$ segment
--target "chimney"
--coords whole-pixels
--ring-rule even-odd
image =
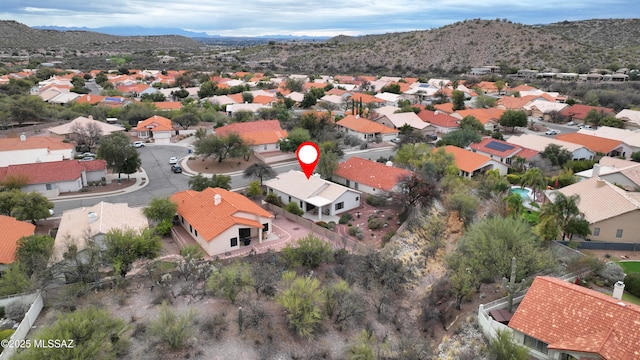
[[[221,202],[221,195],[217,194],[215,194],[214,197],[214,205],[219,205]]]
[[[89,224],[94,223],[97,219],[97,213],[93,212],[89,212],[88,214],[89,220]]]
[[[605,185],[605,181],[602,179],[598,177],[596,181],[596,187],[600,188],[601,187]]]
[[[21,142],[25,142],[27,137],[26,138],[26,134],[25,133],[21,133],[20,137],[19,137]]]
[[[621,300],[622,298],[625,286],[625,285],[622,281],[618,281],[614,284],[613,297],[616,299]]]
[[[358,119],[360,118],[360,115],[355,115],[355,118]]]
[[[94,119],[93,116],[94,115],[89,115],[88,118],[92,120]]]
[[[388,167],[392,167],[393,166],[393,162],[392,161],[388,161],[384,164]]]
[[[598,164],[594,164],[593,166],[592,173],[592,177],[599,177],[600,173],[600,165]]]

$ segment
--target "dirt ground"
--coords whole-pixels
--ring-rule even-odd
[[[600,250],[582,250],[583,253],[588,254],[592,254],[605,261],[620,260],[640,260],[640,251],[633,252],[635,251],[622,251]]]
[[[251,165],[260,162],[254,155],[251,155],[248,161],[241,159],[226,159],[219,163],[215,158],[211,157],[205,158],[207,159],[196,158],[192,160],[187,160],[187,165],[194,173],[212,174],[216,174],[233,172],[242,171]]]

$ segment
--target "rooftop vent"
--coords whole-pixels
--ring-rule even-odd
[[[217,194],[215,194],[214,197],[214,205],[219,205],[221,202],[221,195]]]
[[[95,222],[96,221],[98,217],[97,213],[93,212],[89,212],[88,215],[90,224]]]
[[[619,281],[614,284],[613,297],[619,300],[623,299],[622,298],[625,286],[624,282],[620,281]]]

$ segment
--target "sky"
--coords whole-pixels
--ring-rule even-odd
[[[376,34],[431,29],[467,19],[507,19],[513,22],[525,24],[545,24],[567,20],[571,21],[598,18],[640,18],[640,7],[635,0],[463,0],[245,0],[241,1],[223,0],[109,0],[105,1],[69,0],[0,0],[0,19],[17,21],[29,26],[44,26],[48,25],[74,27],[131,26],[180,28],[186,30],[226,36],[295,35],[323,36]]]

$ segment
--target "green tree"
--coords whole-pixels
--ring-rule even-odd
[[[123,172],[129,174],[136,172],[141,163],[138,152],[132,147],[130,145],[128,136],[122,132],[115,132],[102,138],[97,153],[98,157],[105,160],[107,167],[120,176]]]
[[[211,81],[207,81],[203,83],[202,83],[198,92],[198,97],[201,99],[209,97],[216,95],[217,85],[217,83]]]
[[[296,266],[302,266],[313,269],[317,268],[323,263],[329,262],[332,258],[332,248],[327,242],[311,234],[297,240],[295,247],[288,245],[282,250],[282,255],[289,268],[292,268]]]
[[[157,110],[153,104],[148,102],[134,102],[122,108],[120,114],[120,119],[125,122],[132,126],[136,126],[139,122],[147,119],[155,115]]]
[[[313,106],[317,103],[317,99],[315,95],[311,92],[309,92],[304,95],[303,99],[300,104],[301,107],[307,109],[305,108],[309,108]]]
[[[574,234],[585,236],[590,234],[588,223],[584,218],[584,214],[580,212],[578,205],[580,200],[579,195],[573,195],[567,196],[560,192],[556,191],[553,194],[553,200],[544,204],[540,213],[540,222],[545,226],[556,226],[558,230],[555,232],[562,233],[562,240],[564,241],[568,234],[571,237]],[[586,221],[586,232],[584,225]]]
[[[301,216],[304,214],[304,210],[302,210],[296,202],[292,201],[288,203],[287,203],[285,207],[285,210],[295,215]]]
[[[398,149],[394,158],[394,162],[399,165],[412,169],[418,169],[426,162],[429,157],[431,152],[431,148],[428,144],[422,143],[408,143],[401,145],[399,149]]]
[[[484,131],[484,125],[476,118],[473,116],[470,115],[466,116],[460,121],[459,126],[460,129],[470,129],[476,132],[480,132]]]
[[[319,174],[325,179],[331,179],[338,167],[339,161],[340,156],[338,152],[342,150],[337,149],[335,142],[325,142],[320,145],[320,157],[318,161],[316,169]]]
[[[278,175],[269,165],[259,162],[260,163],[255,163],[246,168],[243,173],[243,178],[256,178],[260,179],[259,185],[262,186],[264,178],[272,178]]]
[[[156,92],[152,93],[146,93],[141,95],[140,100],[144,102],[162,102],[166,101],[166,97],[163,93],[159,92]]]
[[[395,83],[391,83],[381,88],[380,92],[386,92],[395,94],[399,94],[401,93],[401,89],[400,85]]]
[[[15,256],[16,258],[22,265],[26,276],[30,277],[35,273],[42,271],[46,269],[50,258],[53,252],[54,239],[50,236],[46,235],[33,235],[31,236],[23,237],[18,240]]]
[[[299,277],[292,271],[287,271],[282,275],[283,290],[276,297],[276,301],[283,306],[286,311],[287,320],[289,324],[298,335],[306,337],[311,337],[322,320],[323,298],[319,280],[317,278],[305,277]]]
[[[34,225],[39,220],[45,219],[50,216],[50,209],[54,209],[54,204],[43,195],[35,191],[27,193],[21,192],[18,190],[10,190],[12,191],[0,193],[0,212],[6,215],[12,216],[19,220],[26,221],[31,221]]]
[[[222,188],[227,190],[231,190],[231,177],[227,175],[219,174],[215,174],[210,178],[206,177],[199,173],[195,176],[191,177],[188,181],[189,189],[196,191],[202,191],[207,188]]]
[[[250,198],[256,198],[262,194],[262,189],[260,183],[256,180],[251,182],[250,182],[247,189],[247,196]]]
[[[529,168],[521,178],[521,187],[530,187],[534,194],[534,201],[537,201],[537,194],[538,190],[544,189],[547,183],[546,178],[542,172],[539,168]]]
[[[463,91],[457,90],[453,90],[452,95],[453,110],[456,111],[465,109],[465,94]]]
[[[116,272],[123,278],[131,270],[131,266],[136,259],[143,258],[151,259],[158,256],[162,247],[162,243],[159,237],[154,234],[152,230],[147,229],[140,232],[130,229],[112,229],[105,235],[104,242],[105,247],[104,256],[105,261],[109,262],[113,265]]]
[[[143,209],[144,215],[150,220],[155,223],[159,223],[165,220],[169,220],[172,221],[175,214],[177,210],[177,204],[176,204],[167,198],[155,198],[151,200],[148,206]]]
[[[480,95],[476,97],[475,102],[475,107],[478,108],[490,108],[495,107],[496,103],[497,103],[497,99],[493,97],[485,95]]]
[[[507,330],[497,330],[495,338],[491,340],[489,347],[490,354],[497,360],[526,360],[530,358],[529,355],[528,350],[524,347],[515,343],[511,332]]]
[[[242,95],[242,99],[243,103],[253,103],[254,98],[252,93],[250,92],[243,92]]]
[[[285,87],[292,92],[302,92],[304,87],[304,80],[300,79],[292,78],[287,78],[285,81]]]
[[[212,273],[207,281],[207,287],[217,295],[221,296],[229,300],[234,304],[240,293],[250,288],[253,282],[251,267],[245,262],[236,261],[228,265],[217,269]]]
[[[505,81],[501,80],[496,80],[494,84],[495,84],[497,91],[498,89],[498,94],[502,94],[501,93],[504,88],[506,84]]]
[[[210,135],[194,143],[195,151],[196,154],[201,155],[205,157],[214,156],[220,163],[228,157],[235,158],[242,156],[248,152],[248,147],[242,139],[237,133],[231,133],[225,136]]]
[[[507,110],[500,116],[499,123],[500,125],[506,127],[511,127],[513,132],[515,132],[515,127],[526,127],[528,122],[528,118],[525,111],[517,110]]]
[[[73,312],[60,314],[52,325],[43,328],[36,333],[35,340],[44,340],[45,345],[50,340],[58,341],[70,339],[74,340],[73,346],[56,348],[36,347],[31,347],[15,355],[14,358],[20,360],[32,360],[49,359],[53,360],[86,359],[103,360],[121,358],[127,354],[130,344],[129,340],[126,336],[127,324],[119,318],[111,315],[108,310],[91,306]]]
[[[362,330],[358,335],[354,342],[347,347],[345,356],[347,360],[375,360],[376,358],[374,351],[374,346],[376,342],[375,335],[374,333],[366,330]]]
[[[472,143],[479,143],[482,139],[480,135],[476,131],[469,128],[462,129],[456,130],[443,135],[441,141],[443,145],[451,145],[459,147],[464,148],[468,146]]]
[[[186,313],[178,314],[165,302],[160,307],[158,318],[151,322],[150,327],[151,333],[167,346],[171,349],[179,349],[185,346],[188,339],[193,335],[194,328],[194,321],[197,314],[191,307]]]
[[[591,109],[587,114],[584,120],[585,125],[586,124],[591,124],[595,130],[599,126],[600,126],[601,121],[606,117],[605,113],[603,111],[599,111],[595,109]]]
[[[24,266],[19,262],[14,262],[7,267],[0,278],[0,296],[16,294],[27,291],[32,285],[30,278],[26,274]]]
[[[571,152],[564,148],[556,144],[548,144],[545,148],[541,154],[541,157],[550,161],[553,166],[557,166],[561,167],[565,165],[568,161],[572,159],[573,156]]]
[[[39,96],[31,95],[22,95],[20,96],[14,96],[9,107],[9,113],[11,118],[16,122],[21,125],[25,122],[30,121],[40,121],[41,115],[45,113],[44,101]]]
[[[620,129],[624,128],[624,121],[615,117],[616,116],[609,115],[605,117],[600,121],[599,126],[605,126],[609,127],[620,128]]]
[[[303,128],[294,128],[290,133],[289,131],[287,138],[278,141],[279,147],[281,151],[286,152],[295,152],[301,143],[312,140],[310,134],[308,130]]]
[[[459,213],[459,218],[463,221],[465,225],[469,225],[473,220],[477,212],[480,202],[478,198],[473,194],[463,190],[457,191],[449,195],[447,202],[449,210],[455,211]]]
[[[187,111],[183,110],[181,113],[173,118],[172,121],[179,125],[186,130],[191,126],[197,125],[200,121],[200,117],[197,112],[193,111]]]

